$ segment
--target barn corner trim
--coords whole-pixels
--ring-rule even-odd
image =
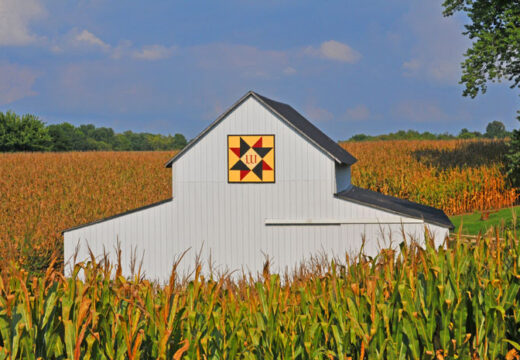
[[[352,165],[358,160],[320,130],[288,104],[275,101],[265,97],[253,91],[249,91],[243,96],[200,133],[193,139],[180,151],[164,164],[166,168],[170,168],[174,162],[178,159],[199,141],[216,126],[228,115],[250,97],[254,98],[283,121],[290,127],[324,152],[335,161],[340,164]]]

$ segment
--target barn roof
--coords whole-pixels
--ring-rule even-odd
[[[454,225],[444,212],[439,209],[398,198],[386,195],[370,190],[360,188],[352,185],[351,187],[335,195],[337,197],[344,200],[357,203],[378,209],[423,220],[427,223],[449,228],[450,230],[454,230]]]
[[[340,146],[289,105],[269,99],[252,91],[250,91],[220,116],[196,137],[188,143],[184,149],[183,149],[168,161],[165,166],[170,168],[173,162],[181,156],[218,124],[230,113],[248,98],[253,97],[277,115],[290,126],[310,141],[320,148],[336,161],[341,164],[351,165],[358,161],[351,154]]]
[[[104,218],[91,222],[83,224],[66,229],[60,233],[63,234],[70,231],[75,230],[92,225],[100,223],[120,217],[151,208],[157,206],[170,202],[174,199],[172,197],[167,199],[150,204],[140,207],[136,208]]]

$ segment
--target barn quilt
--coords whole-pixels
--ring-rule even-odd
[[[275,183],[275,162],[274,135],[228,135],[228,181],[231,183]]]

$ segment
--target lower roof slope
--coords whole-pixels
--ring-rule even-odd
[[[120,217],[151,208],[157,206],[170,202],[174,199],[172,197],[167,199],[150,204],[140,207],[136,208],[120,213],[104,218],[94,221],[76,226],[63,230],[60,234],[71,231],[75,230],[92,225],[100,223]]]
[[[454,225],[448,217],[442,210],[391,196],[386,195],[370,190],[360,188],[352,185],[351,187],[341,192],[336,194],[336,197],[348,201],[350,201],[371,207],[403,215],[414,218],[421,219],[428,223],[448,228],[453,231]]]

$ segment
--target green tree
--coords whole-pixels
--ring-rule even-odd
[[[44,123],[35,116],[28,114],[21,116],[9,111],[5,113],[0,112],[0,151],[5,152],[28,151],[47,151],[51,149],[52,144],[52,140]]]
[[[486,93],[488,81],[494,82],[505,80],[511,82],[511,88],[518,88],[520,83],[520,1],[516,0],[444,0],[444,16],[450,16],[457,12],[464,12],[470,20],[469,24],[465,25],[466,30],[464,34],[472,40],[472,47],[465,52],[465,59],[462,65],[462,73],[461,84],[466,85],[462,95],[474,98],[479,92]],[[515,186],[520,186],[520,130],[513,130],[507,158],[507,173]]]
[[[61,124],[49,125],[47,128],[52,139],[52,151],[73,151],[84,150],[86,145],[87,139],[84,133],[82,132],[72,124],[66,122]]]
[[[187,144],[187,140],[184,135],[180,134],[181,133],[177,133],[173,136],[173,140],[172,145],[173,149],[180,149],[184,148]]]
[[[34,115],[25,115],[21,117],[12,112],[8,112],[4,114],[0,112],[0,152],[17,151],[78,151],[101,150],[121,150],[130,151],[153,150],[167,150],[182,149],[187,143],[186,138],[181,134],[167,135],[144,133],[133,133],[132,131],[116,134],[112,128],[94,126],[93,124],[81,125],[77,127],[69,123],[55,124],[47,126]]]
[[[472,139],[476,138],[481,137],[481,134],[478,132],[472,132],[467,129],[468,128],[462,128],[460,132],[457,137],[461,139]]]
[[[498,121],[495,121],[491,122],[487,125],[486,130],[485,137],[490,138],[497,138],[501,139],[506,137],[507,136],[507,132],[505,126],[502,122]]]
[[[93,138],[87,138],[86,145],[87,146],[86,150],[98,150],[107,151],[112,150],[112,146],[106,142],[97,140]]]
[[[129,139],[131,146],[131,150],[138,151],[152,150],[152,149],[146,136],[150,134],[142,133],[134,133],[131,131],[127,131],[123,134]]]
[[[373,138],[374,137],[364,134],[355,134],[357,135],[353,135],[349,140],[350,141],[363,141],[372,140]]]
[[[113,129],[105,127],[98,127],[100,128],[95,128],[93,132],[91,133],[91,137],[95,140],[99,142],[103,142],[106,144],[110,144],[110,145],[115,143],[115,133]]]
[[[509,146],[509,151],[506,156],[507,170],[507,174],[512,184],[516,187],[520,187],[520,130],[513,130],[513,132]]]
[[[104,127],[97,128],[92,124],[85,125],[79,125],[78,131],[83,135],[80,140],[79,149],[74,150],[112,150],[113,146],[116,142],[115,134],[113,129]]]
[[[123,134],[116,134],[115,138],[114,149],[115,150],[125,151],[129,151],[132,150],[132,145],[129,138]]]
[[[480,92],[486,93],[488,81],[500,81],[504,79],[512,82],[511,88],[517,87],[520,83],[520,60],[518,55],[520,50],[520,2],[516,0],[447,0],[443,3],[445,16],[450,16],[457,12],[463,12],[470,18],[470,23],[464,26],[467,30],[463,33],[473,40],[472,47],[465,52],[465,60],[462,64],[463,74],[460,82],[465,85],[464,95],[474,97]]]

